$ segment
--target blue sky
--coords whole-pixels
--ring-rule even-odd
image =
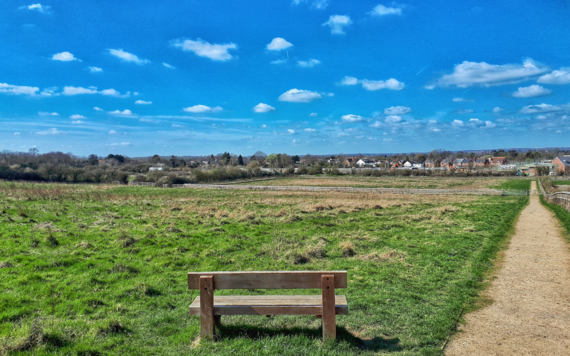
[[[161,155],[195,155],[228,152],[250,155],[257,151],[297,154],[418,152],[441,148],[451,150],[489,148],[570,146],[570,4],[566,1],[418,1],[396,2],[321,0],[228,1],[216,0],[167,2],[135,1],[45,1],[40,2],[1,1],[0,7],[0,150],[29,150],[73,152],[77,155],[119,153],[130,156]]]

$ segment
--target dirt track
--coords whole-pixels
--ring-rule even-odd
[[[559,222],[551,212],[541,205],[537,196],[531,196],[530,205],[524,209],[515,228],[515,232],[496,277],[484,295],[493,301],[491,305],[465,316],[466,324],[447,348],[446,355],[570,355],[570,251],[568,243],[561,236]],[[532,188],[536,190],[535,181]]]

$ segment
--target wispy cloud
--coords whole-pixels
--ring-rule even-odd
[[[89,69],[91,73],[99,73],[104,71],[101,68],[93,66],[89,66],[88,69]]]
[[[349,16],[343,15],[331,15],[328,21],[322,24],[322,26],[327,26],[330,28],[331,34],[345,34],[345,33],[344,29],[352,24],[352,21]]]
[[[78,114],[73,114],[75,115],[71,115],[70,118],[70,119],[75,120],[83,119],[87,118],[83,116]]]
[[[454,71],[450,74],[444,75],[434,83],[426,86],[427,89],[432,89],[437,86],[442,87],[454,87],[464,88],[472,86],[482,86],[486,87],[517,83],[537,77],[539,75],[549,71],[548,67],[536,62],[531,59],[527,59],[521,64],[513,64],[495,65],[484,62],[472,62],[466,61],[455,66]]]
[[[453,111],[453,113],[458,114],[467,114],[472,113],[475,111],[471,109],[464,109],[460,108]]]
[[[36,11],[45,14],[51,14],[51,7],[42,5],[40,3],[36,3],[38,4],[34,4],[21,6],[17,9],[24,9]]]
[[[127,92],[126,94],[122,94],[118,91],[112,88],[99,91],[98,92],[97,87],[90,87],[86,88],[82,87],[78,87],[66,86],[63,91],[62,94],[66,96],[82,95],[89,94],[100,94],[105,96],[109,96],[122,98],[126,98],[130,97],[131,93]]]
[[[451,100],[454,102],[473,102],[476,100],[472,99],[468,99],[459,97],[456,97]]]
[[[162,63],[164,67],[171,69],[176,69],[174,66],[164,62]]]
[[[131,110],[126,109],[122,111],[118,110],[111,111],[107,112],[112,115],[123,116],[133,116],[133,114]]]
[[[52,128],[44,131],[37,132],[37,134],[42,135],[57,135],[62,134],[64,133],[56,128]]]
[[[375,7],[374,8],[369,14],[373,16],[377,16],[396,15],[401,15],[402,13],[402,7],[388,7],[380,4]]]
[[[38,112],[38,115],[43,116],[58,116],[60,115],[56,112],[45,112],[42,111]]]
[[[345,76],[339,84],[342,85],[349,86],[359,84],[361,84],[363,88],[370,91],[374,91],[383,89],[396,90],[401,90],[405,88],[405,83],[399,81],[393,78],[386,80],[366,80],[368,79],[358,80],[357,78],[349,76]]]
[[[130,62],[138,64],[143,64],[150,63],[150,61],[146,59],[142,59],[138,57],[138,56],[120,49],[108,49],[109,53],[114,56],[119,58],[126,62]]]
[[[363,117],[359,115],[351,114],[346,114],[348,115],[343,115],[341,118],[342,122],[351,123],[358,123],[367,122],[368,120]]]
[[[215,61],[226,61],[231,59],[234,57],[228,51],[239,47],[234,43],[218,44],[212,44],[199,38],[196,40],[186,39],[180,38],[182,39],[176,39],[171,41],[171,45],[184,51],[192,52],[201,57],[205,57]]]
[[[319,60],[315,59],[310,59],[307,61],[302,61],[300,60],[297,62],[300,67],[310,68],[321,63]]]
[[[413,111],[412,110],[410,107],[402,106],[393,106],[388,108],[387,107],[384,111],[384,114],[389,115],[404,115],[409,113]]]
[[[135,104],[142,105],[148,105],[152,104],[152,101],[137,100],[136,102],[135,100]]]
[[[292,4],[294,5],[298,5],[302,3],[310,3],[311,8],[319,10],[322,10],[327,8],[330,2],[330,0],[292,0]]]

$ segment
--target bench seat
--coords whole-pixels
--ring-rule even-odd
[[[322,315],[322,297],[319,295],[259,295],[255,296],[247,295],[241,295],[239,296],[214,296],[214,315]],[[345,295],[335,295],[335,315],[348,315],[348,310],[347,301]],[[200,295],[191,304],[189,310],[189,315],[200,315]]]

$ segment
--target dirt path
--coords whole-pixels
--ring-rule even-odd
[[[560,235],[560,223],[552,213],[540,204],[538,196],[531,196],[530,204],[521,214],[509,247],[505,253],[505,258],[490,288],[485,292],[485,296],[493,300],[492,304],[466,316],[466,324],[445,351],[447,356],[468,355],[570,355],[570,248]],[[532,188],[536,189],[534,181]]]

